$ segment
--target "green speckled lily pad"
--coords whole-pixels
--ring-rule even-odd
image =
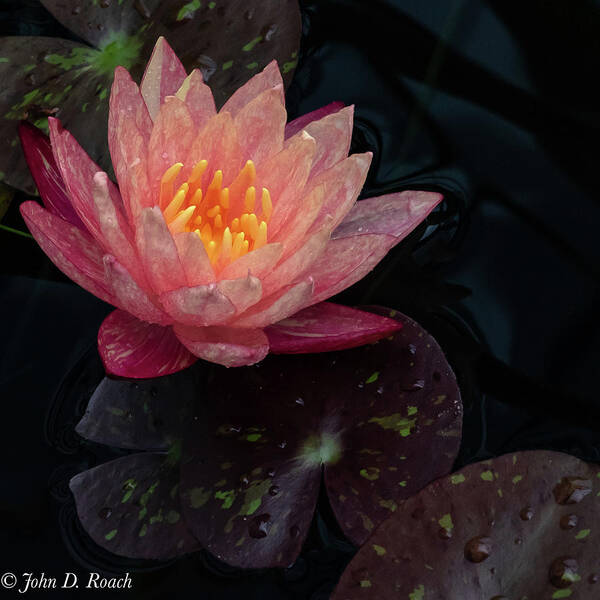
[[[31,192],[35,190],[17,141],[17,123],[23,118],[43,128],[47,128],[47,115],[57,116],[75,136],[93,159],[110,172],[106,129],[108,101],[114,69],[118,64],[128,68],[138,82],[158,36],[164,35],[189,70],[200,67],[220,106],[241,85],[273,59],[277,59],[288,84],[296,63],[301,31],[300,13],[297,0],[225,0],[219,1],[147,0],[43,0],[42,4],[65,26],[91,45],[86,45],[57,38],[23,36],[0,38],[0,74],[3,84],[0,94],[0,134],[9,144],[9,150],[0,154],[0,169],[9,185]]]
[[[270,356],[257,366],[237,370],[235,379],[227,369],[217,368],[209,389],[219,393],[220,402],[201,405],[185,436],[181,489],[183,509],[191,529],[203,546],[228,563],[246,567],[287,566],[296,559],[311,521],[323,469],[332,507],[342,529],[352,541],[360,545],[380,522],[396,510],[398,504],[434,479],[450,471],[460,443],[462,408],[455,379],[438,345],[418,324],[395,312],[395,316],[405,327],[391,339],[344,352],[297,356]]]
[[[397,512],[380,526],[347,567],[333,596],[334,600],[351,600],[379,598],[489,600],[495,598],[550,600],[561,598],[576,600],[590,600],[600,595],[600,563],[598,552],[600,540],[600,466],[588,464],[566,454],[543,451],[527,451],[471,465],[452,475],[436,481],[400,505]]]
[[[151,559],[164,559],[198,550],[198,544],[188,530],[181,513],[178,491],[179,473],[179,451],[177,445],[168,453],[142,453],[120,458],[83,472],[72,479],[70,485],[76,500],[77,513],[85,529],[96,543],[116,554]]]

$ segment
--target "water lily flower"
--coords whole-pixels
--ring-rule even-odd
[[[55,265],[79,285],[117,308],[101,324],[97,343],[107,373],[136,378],[155,377],[181,370],[200,358],[227,366],[249,365],[259,361],[269,353],[302,353],[342,349],[374,341],[398,329],[397,321],[324,301],[361,279],[442,200],[440,194],[408,191],[356,202],[371,162],[371,153],[349,155],[354,109],[335,103],[288,123],[280,71],[274,61],[237,90],[219,111],[198,69],[188,75],[168,44],[159,38],[139,87],[124,68],[116,68],[110,99],[109,146],[118,188],[56,119],[49,119],[50,138],[25,123],[20,130],[24,151],[45,207],[32,200],[21,204],[21,212],[33,236]]]

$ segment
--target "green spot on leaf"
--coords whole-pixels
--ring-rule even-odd
[[[190,506],[193,508],[199,508],[206,504],[210,498],[211,494],[210,490],[205,491],[203,487],[198,488],[193,488],[190,493]]]
[[[424,598],[425,589],[423,584],[420,584],[418,587],[413,590],[414,591],[409,594],[409,600],[423,600]]]
[[[384,556],[386,553],[387,552],[385,548],[382,546],[375,544],[373,544],[373,548],[377,555],[380,556]]]
[[[246,68],[250,70],[256,69],[258,67],[258,63],[257,62],[253,62],[246,65]]]
[[[372,587],[371,581],[367,579],[360,581],[360,587],[364,588],[368,588]]]
[[[375,467],[368,467],[360,470],[359,473],[362,477],[370,481],[373,481],[379,478],[380,469]]]
[[[225,62],[222,66],[222,70],[226,70],[230,69],[233,65],[234,61],[232,60]]]
[[[171,510],[167,513],[166,520],[169,524],[173,524],[177,523],[180,519],[180,515],[177,511],[173,510]]]
[[[117,529],[113,529],[105,535],[105,539],[109,541],[113,539],[116,535],[117,533]]]
[[[516,476],[512,478],[513,485],[514,484],[516,484],[520,482],[523,478],[524,477],[520,475],[516,475]]]
[[[201,7],[201,0],[194,0],[184,5],[178,12],[176,18],[177,21],[181,21],[185,19],[193,18],[194,12]]]
[[[253,434],[250,434],[246,436],[246,440],[250,442],[255,442],[259,440],[262,436],[261,434],[257,433]]]
[[[377,424],[386,430],[391,429],[399,433],[402,437],[406,437],[410,435],[412,429],[414,429],[416,422],[416,418],[410,419],[404,417],[399,413],[395,413],[385,417],[372,417],[368,422]]]
[[[220,508],[229,509],[233,504],[236,495],[235,490],[231,490],[225,491],[218,490],[220,491],[215,492],[214,497],[224,501]]]
[[[408,416],[412,416],[418,413],[418,408],[415,406],[408,406],[407,408],[407,412]]]
[[[590,534],[591,530],[589,529],[582,529],[576,534],[575,539],[580,540],[585,539]]]
[[[263,40],[263,36],[258,36],[243,46],[242,49],[244,52],[248,52],[252,50],[255,46]]]
[[[297,59],[296,60],[285,62],[282,67],[282,74],[286,74],[291,71],[296,67],[298,62]]]
[[[444,529],[449,532],[453,530],[454,529],[454,525],[452,519],[451,514],[447,513],[449,514],[444,514],[438,521],[439,525]]]
[[[482,472],[480,476],[482,480],[489,482],[493,482],[494,478],[492,471],[488,470],[483,472]]]
[[[138,535],[140,536],[138,537],[144,537],[146,534],[148,529],[147,524],[144,523],[141,528]]]
[[[366,384],[370,384],[375,382],[378,380],[380,372],[378,371],[376,371],[368,377],[365,381]]]
[[[451,483],[455,485],[462,483],[465,481],[465,476],[462,474],[453,474],[455,475],[451,475]]]
[[[566,598],[570,597],[572,594],[572,590],[568,589],[562,589],[554,592],[552,596],[553,599],[557,599]]]

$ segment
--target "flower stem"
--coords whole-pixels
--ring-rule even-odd
[[[1,224],[0,225],[0,229],[22,236],[27,238],[34,239],[32,235],[26,232],[12,228],[8,226]]]

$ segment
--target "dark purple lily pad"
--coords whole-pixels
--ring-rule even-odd
[[[598,551],[600,539],[600,466],[586,463],[566,454],[542,451],[527,451],[471,465],[452,475],[436,481],[402,504],[395,515],[382,524],[354,558],[343,575],[333,596],[334,600],[345,600],[398,597],[413,600],[444,600],[458,598],[462,600],[517,599],[554,599],[565,598],[585,600],[600,597],[600,562]]]
[[[83,472],[71,479],[70,486],[76,499],[77,513],[85,529],[96,543],[116,554],[151,559],[164,559],[198,550],[198,545],[195,539],[189,532],[181,513],[178,491],[179,477],[179,445],[175,445],[168,453],[141,453],[120,458]]]
[[[115,67],[120,64],[130,70],[138,81],[158,36],[165,35],[188,69],[200,68],[220,105],[241,85],[273,59],[277,59],[288,84],[296,63],[301,31],[300,13],[297,0],[223,0],[212,2],[173,0],[161,2],[157,0],[99,0],[84,2],[77,0],[44,0],[43,4],[65,26],[92,45],[88,46],[59,38],[37,37],[0,37],[0,74],[4,84],[0,93],[0,134],[12,148],[0,155],[0,179],[15,187],[31,192],[35,189],[18,145],[17,126],[19,120],[25,119],[47,131],[47,117],[51,115],[60,118],[64,126],[71,131],[94,160],[110,173],[106,128],[109,93]]]
[[[204,547],[226,562],[246,567],[287,566],[296,559],[314,511],[322,469],[333,508],[344,533],[355,543],[361,543],[381,521],[388,517],[402,500],[451,469],[460,441],[462,408],[455,378],[435,341],[416,323],[396,313],[404,328],[392,338],[352,350],[304,356],[270,356],[257,366],[236,370],[234,378],[228,370],[216,367],[208,390],[220,393],[218,403],[203,403],[185,436],[181,491],[183,508],[190,528]]]
[[[189,413],[190,405],[199,388],[198,371],[193,369],[187,369],[171,376],[144,380],[120,380],[106,377],[94,392],[83,417],[75,430],[83,437],[92,441],[110,446],[130,449],[151,450],[166,449],[181,438],[184,423]]]
[[[0,221],[1,221],[9,207],[15,194],[15,190],[4,184],[0,182]]]

